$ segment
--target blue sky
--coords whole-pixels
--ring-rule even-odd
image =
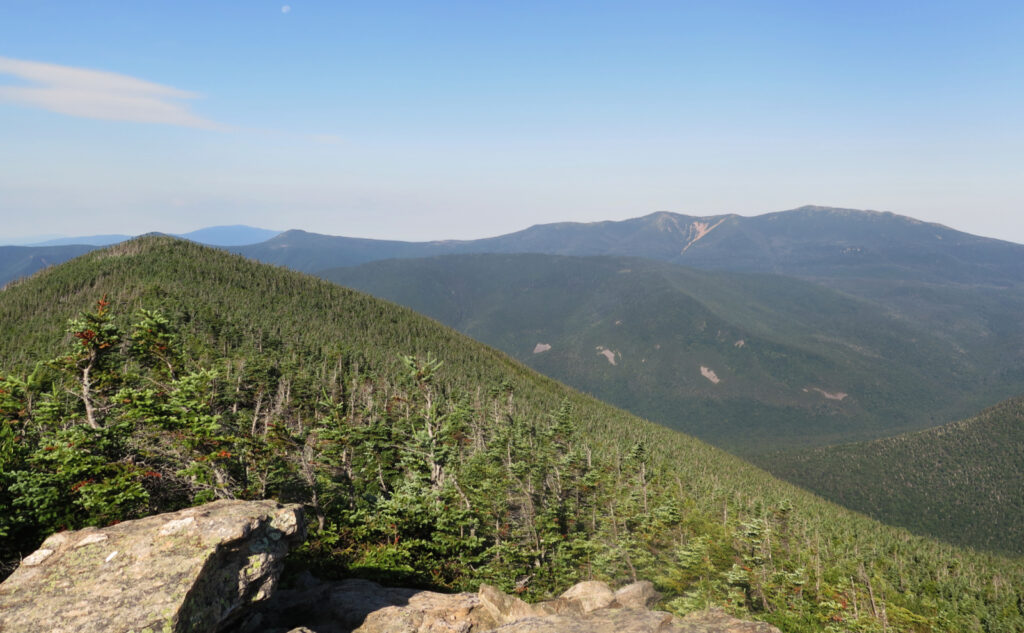
[[[1024,2],[532,2],[528,1],[418,2],[64,2],[1,0],[0,22],[0,241],[41,234],[183,232],[210,225],[243,223],[275,229],[299,228],[324,233],[409,240],[488,237],[543,222],[624,219],[663,209],[697,216],[731,212],[750,215],[811,204],[889,210],[984,235],[1024,242]]]

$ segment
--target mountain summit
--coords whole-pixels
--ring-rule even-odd
[[[536,225],[520,231],[491,238],[461,241],[405,242],[327,236],[291,230],[265,243],[231,249],[248,257],[309,272],[385,259],[473,253],[536,253],[560,255],[617,255],[641,257],[701,268],[749,272],[771,272],[819,280],[884,279],[898,278],[926,282],[974,284],[1014,284],[1024,282],[1024,245],[973,235],[892,213],[812,206],[750,217],[736,215],[692,216],[662,211],[629,220],[586,223],[567,222]]]

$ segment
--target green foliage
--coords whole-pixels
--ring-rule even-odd
[[[763,467],[784,478],[877,519],[959,544],[1018,555],[1024,554],[1024,468],[1024,400],[1017,398],[998,404],[969,419],[928,430],[868,442],[800,451],[781,452],[758,459]]]
[[[1021,358],[1005,350],[1024,342],[1024,331],[1015,317],[1024,307],[1024,294],[1009,288],[916,287],[909,282],[876,281],[852,289],[845,278],[841,292],[816,283],[776,275],[701,271],[654,261],[620,257],[563,257],[534,254],[482,254],[382,261],[319,272],[324,278],[406,305],[505,352],[538,371],[630,411],[744,455],[800,445],[819,445],[876,438],[960,417],[1019,391]],[[714,383],[701,374],[701,366],[714,370],[719,381]],[[943,315],[956,314],[949,322],[928,315],[930,308]],[[601,352],[615,351],[614,366]],[[535,350],[538,343],[552,346],[545,351]],[[868,301],[850,295],[867,294]]]
[[[126,425],[113,425],[100,429],[92,429],[86,426],[51,429],[40,434],[35,449],[27,457],[21,469],[11,471],[12,508],[20,520],[46,532],[87,525],[106,525],[113,521],[142,516],[148,508],[148,495],[141,482],[141,474],[136,466],[121,460],[129,430]]]
[[[138,312],[138,322],[134,324],[131,336],[132,342],[132,351],[139,363],[147,369],[156,369],[156,374],[171,379],[175,378],[175,367],[181,363],[180,356],[181,352],[168,319],[158,311],[140,308]]]
[[[776,623],[792,632],[824,630],[916,631],[1020,630],[1024,625],[1018,606],[1024,574],[1019,561],[981,555],[923,539],[839,509],[696,440],[643,421],[557,384],[488,349],[403,309],[310,278],[258,265],[191,244],[152,237],[105,249],[0,293],[0,360],[7,370],[1,384],[0,548],[11,565],[55,529],[105,524],[223,497],[271,497],[308,506],[312,530],[298,560],[323,575],[364,576],[447,589],[471,589],[486,581],[530,599],[553,596],[578,579],[598,578],[617,584],[649,577],[665,592],[668,604],[681,612],[708,603]],[[101,315],[120,335],[105,359],[106,387],[92,390],[98,429],[83,416],[80,364],[48,361],[66,358],[80,339],[61,335],[67,315],[89,309],[104,292],[112,307]]]
[[[92,429],[100,429],[108,406],[106,400],[110,393],[116,388],[118,377],[114,370],[117,348],[121,341],[121,336],[117,326],[112,321],[108,309],[109,304],[104,296],[97,304],[94,312],[83,312],[80,317],[69,322],[67,330],[73,337],[67,355],[53,360],[54,366],[62,366],[73,373],[75,381],[67,390],[77,395],[83,407],[86,421]]]

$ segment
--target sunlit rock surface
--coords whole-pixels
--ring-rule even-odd
[[[274,588],[290,545],[304,539],[304,518],[300,506],[284,506],[272,501],[225,501],[123,523],[101,529],[91,528],[51,535],[36,552],[25,558],[19,568],[0,586],[0,632],[99,633],[180,633],[220,630],[243,612],[250,603],[268,598]]]

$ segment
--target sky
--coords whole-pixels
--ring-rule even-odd
[[[537,223],[626,219],[662,210],[700,216],[727,213],[754,215],[808,204],[891,211],[981,235],[1024,242],[1024,2],[862,0],[647,2],[497,0],[361,2],[288,0],[135,2],[0,0],[0,243],[44,235],[136,234],[152,231],[181,233],[207,226],[234,224],[383,239],[470,239],[511,232]]]

